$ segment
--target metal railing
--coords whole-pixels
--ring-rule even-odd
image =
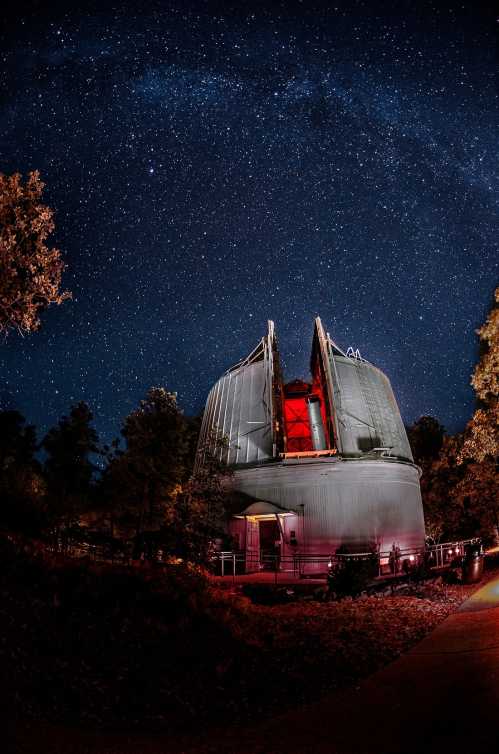
[[[425,548],[429,561],[429,566],[433,568],[438,568],[450,565],[455,558],[464,556],[465,545],[476,544],[482,541],[478,538],[471,538],[473,539],[462,540],[455,542],[449,542],[436,544]]]
[[[419,566],[424,565],[430,569],[446,568],[464,555],[466,545],[478,543],[477,538],[457,541],[434,544],[422,548],[392,549],[388,551],[344,553],[297,553],[281,556],[263,551],[248,553],[244,551],[217,551],[212,555],[211,570],[216,575],[225,577],[230,576],[235,581],[238,577],[259,574],[268,574],[267,579],[284,582],[291,579],[312,578],[325,580],[330,572],[350,561],[373,560],[373,568],[379,578],[408,574]],[[87,558],[93,561],[129,565],[136,561],[129,547],[118,551],[104,545],[81,542],[75,542],[60,548],[56,547],[54,551],[76,558]],[[153,560],[160,565],[163,559],[159,553]]]
[[[420,548],[397,548],[386,551],[325,554],[301,553],[285,556],[274,555],[265,553],[246,553],[242,551],[219,551],[214,554],[212,562],[214,572],[222,576],[231,576],[235,580],[240,576],[247,576],[264,573],[273,574],[276,582],[290,577],[297,578],[311,577],[325,580],[330,571],[343,565],[349,561],[373,560],[373,570],[377,570],[378,577],[386,577],[407,574],[423,564],[430,569],[446,568],[464,555],[465,545],[477,543],[478,539],[468,539],[459,541],[440,543]]]

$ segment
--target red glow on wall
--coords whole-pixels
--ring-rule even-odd
[[[310,395],[317,395],[320,400],[322,418],[328,447],[330,447],[328,428],[328,421],[322,383],[317,375],[312,384],[310,384],[298,379],[284,385],[283,398],[283,413],[286,441],[286,453],[296,453],[314,451],[313,446],[308,408],[306,399]]]
[[[306,402],[306,398],[309,393],[310,385],[300,380],[296,380],[284,386],[284,394],[283,409],[286,439],[286,452],[301,452],[313,450],[308,411]]]

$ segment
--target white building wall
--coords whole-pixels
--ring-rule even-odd
[[[303,533],[297,532],[300,552],[312,554],[333,554],[342,544],[365,551],[370,546],[377,546],[382,550],[389,550],[394,542],[402,549],[423,547],[425,537],[418,469],[411,464],[375,460],[371,461],[359,460],[346,461],[327,458],[313,461],[298,461],[292,464],[286,462],[235,471],[233,483],[234,488],[256,499],[274,503],[284,509],[293,511],[303,518]]]

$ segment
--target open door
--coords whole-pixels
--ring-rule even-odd
[[[404,459],[412,462],[413,458],[399,409],[388,378],[378,368],[361,358],[360,353],[351,349],[344,353],[324,330],[320,319],[316,318],[312,356],[312,374],[316,368],[326,381],[325,391],[328,401],[328,412],[338,452],[344,456],[359,457],[365,454],[383,454]]]
[[[340,400],[338,381],[334,379],[332,372],[334,368],[334,361],[331,357],[335,352],[344,356],[342,351],[325,332],[320,317],[316,317],[315,322],[310,368],[313,377],[314,391],[321,396],[324,404],[323,417],[329,447],[341,452],[341,435],[338,423],[338,416],[336,408]]]
[[[228,465],[257,463],[275,458],[278,453],[278,437],[281,430],[280,411],[280,377],[277,344],[273,322],[269,320],[267,334],[250,354],[227,371],[212,388],[207,401],[199,438],[196,465],[196,470],[201,467],[208,452]]]
[[[260,570],[260,537],[259,520],[248,516],[246,519],[246,542],[245,565],[245,572],[248,573]]]

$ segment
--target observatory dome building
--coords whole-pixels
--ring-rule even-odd
[[[341,547],[343,551],[362,552],[376,548],[381,552],[390,550],[394,544],[402,550],[421,548],[424,544],[424,525],[418,470],[414,463],[406,433],[389,380],[382,372],[351,349],[345,352],[335,344],[317,317],[313,337],[309,381],[283,382],[273,321],[268,323],[268,332],[249,355],[227,371],[215,384],[208,395],[198,446],[197,464],[202,465],[208,452],[233,469],[230,484],[242,503],[229,524],[238,549],[246,554],[246,570],[260,569],[262,553],[274,549],[282,563],[298,555],[309,559],[312,572],[314,556],[329,556]]]

